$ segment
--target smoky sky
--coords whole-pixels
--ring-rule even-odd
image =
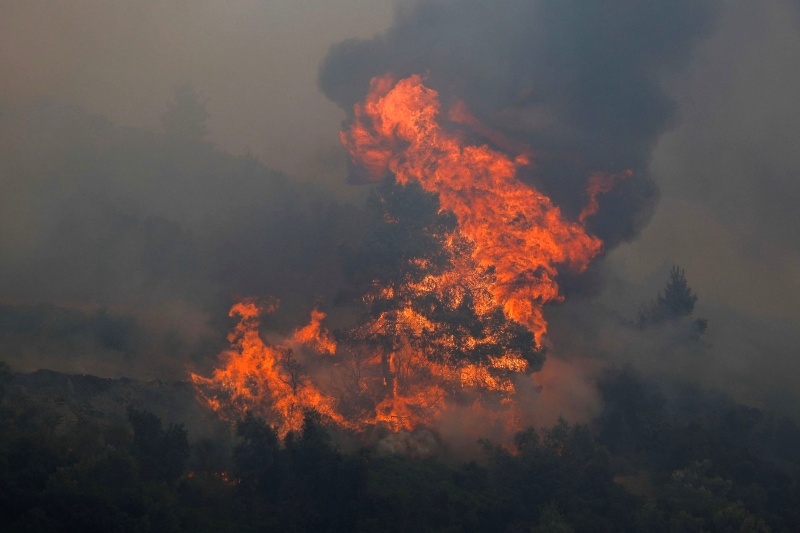
[[[635,175],[621,183],[616,193],[605,199],[606,207],[589,225],[611,248],[621,241],[633,238],[648,219],[657,198],[657,188],[647,173],[651,151],[660,134],[674,121],[675,105],[660,83],[663,73],[684,67],[697,43],[711,31],[713,15],[710,3],[689,1],[647,3],[615,1],[588,4],[584,2],[509,0],[498,2],[465,0],[449,2],[424,2],[400,12],[389,31],[370,40],[347,40],[333,47],[320,70],[320,87],[345,110],[363,97],[370,78],[389,72],[398,77],[421,73],[441,93],[445,108],[460,98],[481,121],[536,148],[536,168],[531,178],[569,214],[575,216],[587,200],[583,193],[589,173],[594,171],[621,172],[631,168]]]
[[[299,322],[316,301],[337,285],[337,249],[343,236],[357,234],[360,209],[353,205],[331,203],[322,190],[264,166],[252,155],[235,156],[216,149],[210,142],[121,127],[69,104],[42,102],[5,112],[0,136],[4,148],[0,163],[0,171],[6,179],[2,207],[3,231],[0,258],[0,356],[19,368],[42,364],[64,370],[157,376],[166,372],[184,374],[187,357],[212,360],[224,339],[226,309],[237,296],[262,295],[281,298],[286,314]]]
[[[270,0],[112,2],[81,0],[61,3],[11,0],[0,5],[0,357],[25,370],[43,366],[108,375],[182,376],[187,363],[211,365],[230,325],[224,316],[233,297],[278,296],[287,315],[270,317],[268,326],[289,330],[342,281],[337,273],[340,246],[364,231],[363,185],[348,185],[348,170],[337,132],[376,75],[419,73],[441,93],[445,108],[460,99],[485,124],[532,147],[535,163],[522,177],[551,196],[573,218],[587,201],[582,192],[592,171],[635,173],[604,197],[588,229],[605,240],[607,254],[594,270],[603,287],[548,312],[564,352],[591,352],[596,345],[619,347],[602,335],[619,331],[598,315],[626,320],[663,285],[671,263],[681,264],[699,298],[697,314],[709,319],[710,356],[705,363],[686,362],[686,373],[702,373],[704,383],[723,387],[726,380],[753,402],[800,388],[796,331],[800,330],[800,187],[800,105],[800,6],[788,0],[741,4],[681,0],[657,2],[504,1]],[[177,86],[190,81],[209,112],[207,138],[184,144],[164,137],[160,121]],[[652,360],[638,341],[623,349],[626,360]]]
[[[349,194],[336,174],[345,167],[336,132],[343,113],[317,92],[316,68],[332,42],[349,36],[373,34],[387,25],[392,8],[384,2],[362,0],[278,2],[255,0],[228,2],[145,1],[132,3],[79,0],[57,4],[45,1],[0,3],[0,250],[0,358],[25,371],[44,366],[66,371],[150,377],[185,377],[187,361],[211,364],[225,343],[226,309],[237,296],[276,296],[282,300],[284,329],[307,317],[315,299],[335,285],[336,248],[358,223],[359,206],[329,202],[336,188]],[[165,138],[161,121],[176,88],[189,82],[208,112],[208,136],[199,143]]]
[[[189,81],[201,92],[207,104],[212,141],[232,153],[250,152],[269,161],[270,166],[311,180],[332,173],[330,167],[341,163],[335,149],[339,143],[336,134],[341,113],[317,92],[316,75],[318,65],[331,43],[350,37],[368,37],[384,29],[391,19],[392,3],[387,0],[237,0],[222,2],[211,0],[139,0],[132,2],[107,2],[103,0],[72,0],[65,2],[11,0],[0,2],[0,97],[4,102],[17,104],[44,99],[65,100],[124,125],[158,130],[162,113],[174,86]]]
[[[443,96],[444,108],[461,98],[481,121],[533,147],[537,163],[528,178],[573,217],[586,198],[582,193],[590,172],[632,169],[635,175],[601,200],[601,212],[588,226],[604,240],[608,256],[597,266],[606,289],[594,300],[575,299],[552,311],[554,350],[579,356],[617,351],[617,361],[633,362],[660,375],[677,375],[737,393],[748,401],[787,406],[782,392],[798,387],[797,330],[800,320],[800,272],[797,204],[800,164],[793,146],[800,135],[800,120],[794,96],[798,88],[798,3],[770,2],[757,6],[737,6],[708,2],[484,2],[466,0],[446,2],[421,2],[400,11],[389,30],[371,39],[350,39],[334,45],[320,69],[320,88],[345,111],[364,96],[371,77],[390,73],[399,78],[418,72]],[[661,357],[673,347],[672,332],[660,332],[661,340],[622,342],[618,324],[633,321],[637,307],[655,296],[672,264],[682,264],[700,298],[697,315],[710,317],[704,355],[682,353]]]

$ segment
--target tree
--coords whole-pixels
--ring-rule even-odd
[[[174,140],[196,142],[202,141],[208,133],[206,122],[209,116],[204,103],[200,98],[199,94],[188,81],[187,82],[175,88],[174,95],[174,101],[169,103],[167,110],[161,118],[165,133],[168,137]]]
[[[401,377],[391,368],[390,359],[407,345],[433,362],[455,365],[470,364],[485,365],[494,378],[507,379],[512,372],[501,368],[490,368],[491,358],[514,356],[526,360],[530,372],[540,370],[545,354],[537,345],[533,334],[521,324],[507,317],[501,305],[495,301],[490,289],[495,277],[493,269],[478,265],[472,256],[474,244],[459,233],[457,219],[453,213],[441,210],[437,194],[425,192],[418,183],[397,184],[390,175],[378,188],[373,199],[373,228],[360,247],[348,257],[348,272],[352,281],[366,294],[367,311],[361,324],[351,332],[351,344],[367,343],[380,348],[385,388],[390,392]]]
[[[677,266],[673,266],[670,272],[669,279],[665,288],[663,294],[659,293],[657,301],[657,305],[660,312],[664,317],[669,319],[682,317],[691,315],[697,300],[697,295],[692,292],[687,283],[684,269]]]
[[[12,380],[12,375],[10,366],[4,361],[0,361],[0,401],[4,398],[10,384]]]
[[[262,419],[249,412],[237,424],[236,433],[242,440],[233,450],[234,475],[240,480],[243,489],[250,490],[261,493],[274,493],[277,489],[279,474],[278,462],[280,443],[277,432]]]
[[[639,327],[643,329],[651,325],[669,321],[675,321],[691,317],[698,298],[689,286],[685,276],[685,270],[674,264],[670,271],[669,278],[664,289],[659,292],[655,301],[651,301],[649,305],[644,305],[640,308],[638,316]],[[698,335],[703,334],[707,326],[707,319],[697,319],[692,323]]]
[[[164,431],[160,418],[148,411],[141,411],[129,406],[128,411],[128,419],[133,428],[133,455],[138,460],[140,472],[143,478],[174,482],[183,474],[190,452],[187,433],[182,424],[171,424]]]
[[[676,531],[700,530],[711,531],[728,531],[767,532],[771,530],[762,517],[755,514],[744,505],[735,495],[733,482],[716,474],[711,461],[706,460],[701,462],[695,462],[687,468],[674,471],[669,482],[663,487],[658,501],[668,512],[671,530]]]
[[[286,378],[281,377],[281,380],[292,389],[293,396],[297,396],[297,392],[303,380],[303,365],[298,362],[292,349],[287,349],[282,352],[280,363],[287,376]]]

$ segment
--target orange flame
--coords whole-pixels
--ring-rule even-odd
[[[232,348],[220,355],[225,364],[214,371],[212,378],[206,378],[194,373],[189,374],[198,392],[206,403],[228,420],[236,420],[251,410],[275,424],[282,436],[292,429],[298,429],[302,422],[304,408],[313,408],[338,423],[347,426],[347,422],[335,411],[333,398],[323,394],[303,373],[303,366],[298,360],[292,345],[302,343],[311,331],[327,336],[320,329],[319,320],[325,315],[314,310],[311,324],[298,331],[294,339],[276,347],[268,346],[259,336],[260,315],[277,310],[277,300],[262,304],[253,299],[246,299],[232,306],[230,316],[239,316],[239,322],[228,338]],[[312,344],[319,345],[316,338],[311,338]],[[327,343],[322,343],[323,348],[328,349]]]
[[[599,208],[598,195],[610,192],[614,188],[619,180],[633,176],[633,171],[629,169],[619,174],[592,173],[589,177],[589,184],[586,192],[589,198],[589,202],[582,210],[579,216],[580,223],[584,223],[587,218],[594,215],[598,212]]]
[[[441,236],[450,260],[448,268],[420,278],[396,280],[386,287],[375,284],[363,298],[367,306],[380,310],[355,327],[337,344],[322,324],[327,315],[314,308],[309,324],[294,331],[294,335],[271,347],[259,335],[260,315],[276,311],[277,301],[242,300],[229,313],[240,321],[228,338],[232,347],[220,355],[223,364],[208,378],[191,373],[198,394],[224,418],[233,421],[252,411],[274,424],[281,435],[301,426],[304,408],[312,408],[339,427],[360,431],[380,425],[396,432],[430,424],[449,409],[494,417],[497,424],[511,431],[521,428],[522,414],[515,400],[515,377],[538,369],[535,349],[547,329],[542,306],[561,299],[556,279],[560,267],[582,272],[601,251],[602,241],[586,233],[582,223],[598,209],[597,195],[610,191],[616,180],[631,175],[590,175],[588,201],[577,222],[568,221],[548,197],[516,179],[517,169],[529,163],[532,151],[479,123],[461,103],[451,113],[451,120],[467,125],[492,142],[519,155],[513,158],[486,146],[469,146],[458,135],[444,131],[436,121],[439,111],[438,94],[414,75],[395,84],[389,76],[373,79],[367,101],[355,107],[355,122],[340,137],[354,160],[364,166],[374,180],[391,171],[401,185],[416,180],[425,191],[438,194],[441,210],[454,213],[459,227]],[[445,314],[459,315],[462,304],[480,324],[470,329],[457,321],[443,328],[418,302],[436,301]],[[408,259],[422,273],[430,266],[426,258]],[[522,329],[529,341],[507,342]],[[514,320],[513,331],[500,325],[506,318]],[[388,211],[385,215],[386,224],[399,223]]]
[[[448,113],[448,118],[453,122],[465,125],[483,137],[489,140],[495,145],[511,153],[518,154],[525,154],[529,159],[533,155],[530,147],[519,141],[509,138],[501,132],[493,129],[480,121],[471,113],[463,101],[459,99],[450,109]]]
[[[259,333],[260,314],[274,312],[277,302],[262,304],[252,299],[246,299],[232,306],[230,316],[239,316],[239,322],[229,336],[231,348],[220,355],[223,364],[209,378],[193,373],[189,374],[201,399],[224,419],[234,422],[250,410],[275,426],[281,436],[301,427],[304,409],[312,408],[338,427],[361,431],[379,424],[393,431],[410,430],[429,424],[446,409],[457,389],[494,391],[506,395],[514,393],[514,386],[505,374],[525,371],[528,365],[524,359],[510,355],[490,359],[489,365],[471,364],[457,365],[447,361],[435,362],[407,342],[385,355],[380,348],[362,346],[341,350],[332,342],[318,342],[330,336],[321,324],[324,314],[314,309],[310,325],[296,331],[294,336],[275,346],[266,344]],[[406,327],[408,336],[420,335],[423,329],[434,326],[407,307],[395,317],[381,316],[363,327],[384,330],[392,318],[399,331]],[[316,364],[323,366],[323,372],[313,376],[308,370]],[[365,400],[368,406],[359,409],[352,406]],[[477,408],[479,401],[473,398],[473,406]]]
[[[482,268],[495,268],[496,279],[489,288],[509,317],[525,325],[534,333],[538,342],[546,332],[547,326],[541,309],[545,303],[561,300],[556,280],[558,267],[562,265],[581,273],[602,250],[601,240],[587,234],[581,224],[567,220],[549,198],[516,179],[517,168],[530,163],[527,155],[520,155],[513,159],[486,146],[467,146],[455,135],[444,131],[437,122],[440,107],[437,92],[424,86],[420,77],[415,75],[395,83],[390,76],[372,79],[370,92],[365,102],[355,106],[355,122],[340,137],[354,159],[365,166],[373,179],[379,179],[388,169],[401,184],[416,179],[426,191],[438,193],[442,210],[452,211],[457,217],[461,233],[475,243],[473,257]]]
[[[337,346],[335,342],[325,330],[321,327],[321,321],[325,319],[326,314],[314,308],[311,314],[311,322],[303,328],[295,331],[294,338],[297,341],[310,346],[322,353],[333,355],[336,351]]]

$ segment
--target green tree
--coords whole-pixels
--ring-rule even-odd
[[[643,329],[651,325],[669,321],[675,321],[691,317],[698,298],[689,286],[685,276],[685,270],[675,264],[671,269],[667,283],[663,290],[659,292],[655,300],[640,308],[638,316],[639,327]],[[704,333],[708,322],[704,319],[696,319],[693,323],[698,334]]]
[[[236,433],[242,440],[235,446],[233,452],[234,476],[240,480],[241,486],[244,490],[263,493],[274,493],[277,489],[280,475],[279,464],[280,441],[277,432],[262,419],[248,412],[243,419],[238,422],[236,428]]]
[[[630,530],[635,502],[614,480],[608,452],[595,441],[588,426],[578,424],[573,426],[561,418],[555,426],[538,431],[530,427],[514,437],[514,451],[485,442],[490,478],[505,506],[504,517],[511,525],[506,531],[622,531]]]
[[[733,482],[714,474],[710,460],[692,463],[688,468],[674,471],[670,480],[663,489],[659,503],[667,509],[672,531],[688,531],[692,529],[707,531],[729,531],[766,532],[770,530],[763,518],[753,513],[740,501],[733,496]]]
[[[159,417],[149,411],[141,411],[129,406],[127,415],[134,431],[132,451],[134,456],[138,461],[140,473],[143,479],[174,482],[183,474],[190,454],[190,447],[188,442],[187,433],[182,424],[170,424],[165,431]]]
[[[555,502],[551,502],[540,509],[540,516],[538,526],[532,528],[532,533],[572,533],[575,529],[567,523],[566,523],[563,516]]]
[[[312,409],[305,409],[301,430],[287,433],[284,441],[287,464],[287,476],[281,491],[285,499],[282,506],[289,516],[299,516],[295,526],[297,530],[318,531],[355,531],[354,523],[357,517],[357,505],[363,478],[360,461],[345,457],[337,450],[331,435],[325,427],[320,413]]]

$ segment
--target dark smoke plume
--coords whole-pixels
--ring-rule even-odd
[[[602,196],[600,213],[589,221],[589,229],[605,241],[607,250],[635,237],[650,218],[659,192],[647,172],[651,152],[660,134],[673,123],[676,108],[661,85],[662,76],[686,65],[696,44],[710,31],[713,14],[710,3],[684,0],[654,3],[619,0],[599,3],[553,0],[504,0],[497,2],[462,0],[447,2],[421,2],[406,11],[399,12],[390,30],[370,40],[348,40],[333,46],[320,69],[319,84],[327,96],[348,112],[366,93],[370,78],[389,72],[400,78],[416,73],[427,77],[426,84],[441,92],[444,110],[461,99],[480,121],[514,139],[528,144],[535,152],[534,169],[524,179],[532,180],[574,219],[588,200],[584,193],[589,175],[598,171],[616,173],[631,169],[634,176],[621,181],[613,193]]]

